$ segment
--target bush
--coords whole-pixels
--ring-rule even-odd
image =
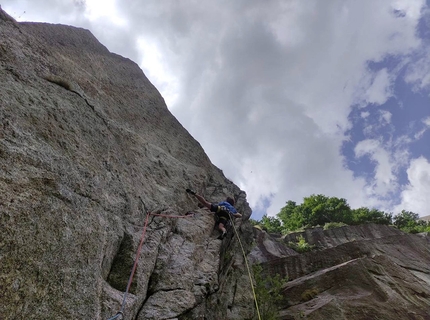
[[[399,229],[405,232],[416,234],[414,233],[429,232],[430,230],[430,223],[419,219],[419,215],[416,213],[404,210],[400,213],[394,216],[394,225]]]
[[[299,235],[298,240],[299,241],[295,242],[290,241],[288,244],[289,247],[293,249],[299,253],[302,253],[307,252],[313,249],[314,247],[314,245],[310,245],[310,244],[306,242],[305,238],[301,235]]]
[[[329,222],[331,223],[326,223],[324,226],[324,230],[333,229],[331,228],[336,228],[346,226],[348,225],[342,222]]]
[[[282,287],[288,280],[287,278],[283,278],[278,274],[274,277],[268,276],[263,274],[263,268],[259,265],[254,265],[253,270],[255,282],[254,288],[256,296],[261,318],[267,320],[274,320],[278,319],[278,305],[280,301],[282,301],[283,297],[281,294]]]
[[[375,209],[371,209],[364,207],[360,207],[362,208],[354,209],[352,210],[353,220],[353,224],[358,225],[358,224],[371,223],[390,225],[392,222],[392,214],[390,213],[386,213],[386,212]]]
[[[405,226],[399,229],[405,232],[413,234],[425,232],[430,232],[430,226],[423,225],[417,224],[410,224],[406,226]]]
[[[308,289],[303,292],[301,296],[302,301],[306,302],[307,301],[311,300],[317,296],[319,292],[318,291],[316,288],[311,288],[313,289]]]

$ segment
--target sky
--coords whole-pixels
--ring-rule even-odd
[[[413,211],[421,216],[430,215],[430,0],[254,0],[216,1],[194,0],[116,0],[0,0],[1,7],[18,21],[34,21],[66,24],[89,29],[110,51],[131,59],[137,63],[163,96],[170,111],[202,146],[212,161],[226,176],[247,193],[247,199],[253,211],[252,218],[259,220],[264,213],[274,217],[290,199],[300,205],[304,198],[314,194],[345,198],[352,208],[364,207],[375,208],[396,214],[403,210]]]

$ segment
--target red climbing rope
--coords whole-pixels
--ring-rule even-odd
[[[146,231],[149,219],[149,216],[153,215],[154,216],[166,217],[171,218],[188,218],[193,216],[195,214],[188,214],[184,216],[173,215],[159,214],[148,212],[146,216],[145,222],[140,241],[136,254],[135,260],[133,266],[124,295],[122,304],[120,310],[121,311],[118,311],[116,315],[108,319],[109,320],[122,319],[124,314],[124,310],[127,296],[133,280],[134,274],[136,270],[141,251],[144,241]]]
[[[147,214],[147,215],[140,242],[137,250],[136,255],[135,261],[133,266],[129,280],[127,285],[126,292],[128,292],[130,288],[133,278],[137,265],[141,250],[144,240],[144,235],[145,237],[146,230],[148,223],[150,214]]]
[[[193,216],[193,214],[189,214],[184,216],[174,215],[158,214],[153,213],[149,213],[150,215],[157,216],[165,217],[174,218],[186,218],[192,216]]]

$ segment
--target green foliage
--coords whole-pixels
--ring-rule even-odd
[[[371,209],[364,207],[360,207],[362,208],[354,209],[352,210],[353,222],[353,224],[374,223],[387,225],[392,224],[392,215],[376,209]]]
[[[292,201],[288,201],[286,206],[281,209],[277,216],[281,220],[285,230],[296,230],[305,226],[310,226],[323,225],[330,222],[342,222],[347,224],[351,224],[353,220],[351,209],[344,198],[328,197],[320,194],[318,195],[313,195],[304,198],[303,204],[299,205]]]
[[[409,225],[401,229],[401,230],[405,232],[414,234],[419,233],[426,232],[430,232],[430,226],[426,224],[420,223],[418,223],[414,225]]]
[[[323,228],[324,230],[333,229],[331,228],[336,228],[346,226],[348,225],[342,222],[329,222],[331,223],[326,223]]]
[[[323,225],[328,222],[343,222],[349,225],[352,221],[351,210],[345,199],[333,197],[328,197],[320,194],[318,195],[312,195],[309,197],[305,197],[302,205],[303,209],[305,223],[313,226],[318,225]]]
[[[298,204],[290,199],[277,215],[276,217],[263,216],[262,220],[258,222],[262,229],[266,230],[271,233],[275,233],[280,232],[284,234],[306,228],[312,228],[316,226],[322,226],[326,229],[347,225],[355,225],[367,223],[372,223],[389,225],[393,224],[398,228],[407,232],[415,233],[420,232],[430,232],[430,224],[420,221],[418,214],[405,210],[393,217],[393,213],[387,213],[378,209],[362,207],[357,209],[352,209],[344,198],[330,197],[319,194],[305,197],[302,204]]]
[[[298,240],[299,241],[295,242],[290,241],[288,244],[289,247],[300,253],[308,252],[314,248],[314,246],[306,242],[305,238],[301,235],[298,236]]]
[[[430,223],[419,219],[419,215],[415,213],[410,211],[402,210],[401,213],[394,216],[394,225],[401,230],[406,232],[411,233],[430,232]]]
[[[295,202],[293,201],[288,201],[286,205],[281,210],[277,215],[277,216],[281,221],[284,228],[284,233],[289,230],[293,231],[298,229],[304,225],[304,217],[301,211],[301,206],[297,206]]]
[[[403,210],[398,214],[394,216],[394,224],[397,228],[401,229],[406,227],[415,225],[419,218],[419,215],[415,213],[410,211]]]
[[[264,230],[268,232],[269,233],[282,233],[283,228],[281,224],[281,221],[275,217],[268,217],[266,213],[262,218],[262,220],[261,221],[257,221],[252,219],[249,219],[250,223],[255,227],[259,228],[260,230]]]
[[[283,278],[278,274],[274,277],[268,276],[263,273],[263,268],[259,265],[253,265],[253,270],[255,282],[254,287],[255,292],[261,317],[266,320],[274,320],[278,319],[278,306],[283,297],[281,293],[282,288],[284,284],[288,281],[287,278]]]
[[[319,292],[318,291],[316,288],[311,288],[313,289],[308,289],[303,292],[301,296],[302,301],[306,302],[307,301],[311,300],[317,296]]]
[[[260,225],[263,229],[270,233],[281,233],[283,228],[281,224],[281,221],[275,217],[268,217],[267,214],[262,217],[262,218]]]
[[[305,227],[313,227],[319,225],[324,225],[328,224],[327,228],[334,227],[336,223],[343,223],[343,225],[351,225],[367,223],[392,224],[392,215],[376,209],[371,209],[363,207],[358,209],[351,209],[345,198],[329,197],[319,194],[305,197],[303,203],[298,205],[293,201],[288,201],[278,214],[277,217],[281,220],[283,228],[283,233],[296,230]]]

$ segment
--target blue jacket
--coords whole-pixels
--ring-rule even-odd
[[[228,210],[230,214],[234,214],[238,212],[237,211],[234,206],[233,206],[229,203],[225,201],[218,203],[218,206],[220,206],[224,207]]]

